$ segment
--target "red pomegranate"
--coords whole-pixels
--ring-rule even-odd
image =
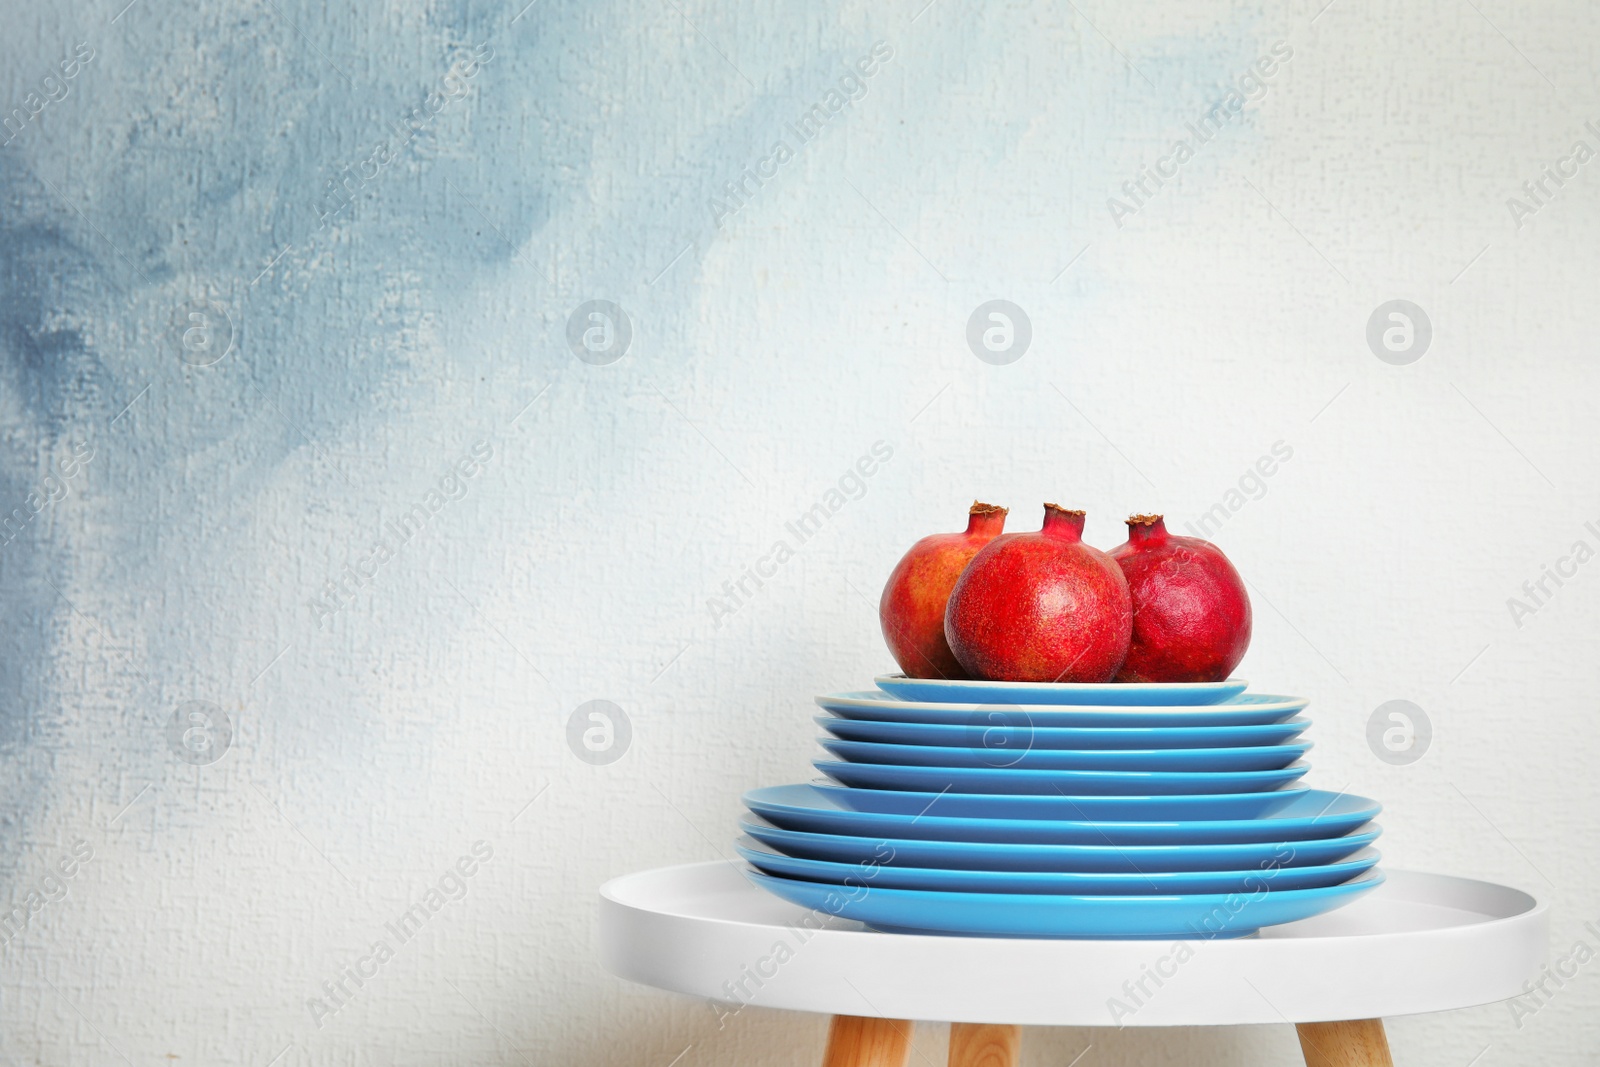
[[[952,653],[944,632],[945,607],[952,588],[972,558],[1002,532],[1008,509],[974,501],[965,532],[929,535],[916,542],[893,569],[880,599],[880,621],[884,637],[897,663],[908,677],[958,679],[969,678]]]
[[[1109,556],[1081,541],[1085,513],[1046,503],[1043,527],[1037,533],[1013,534],[996,539],[974,557],[952,590],[945,616],[945,635],[958,661],[976,679],[1037,682],[1104,682],[1113,679],[1127,652],[1132,620],[1131,603],[1124,575]]]
[[[1169,534],[1160,515],[1135,515],[1128,518],[1129,540],[1111,552],[1127,579],[1134,612],[1130,650],[1116,680],[1132,682],[1205,682],[1226,680],[1246,652],[1252,633],[1252,611],[1243,580],[1222,551],[1204,539]]]

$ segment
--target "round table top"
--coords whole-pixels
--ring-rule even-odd
[[[787,903],[751,883],[733,862],[715,861],[650,870],[614,879],[601,887],[600,935],[605,965],[622,978],[699,997],[721,1018],[750,1005],[835,1014],[958,1022],[1085,1026],[1221,1025],[1366,1019],[1460,1008],[1517,996],[1546,961],[1548,905],[1515,888],[1443,875],[1389,869],[1383,886],[1342,909],[1233,940],[1035,940],[884,933]]]

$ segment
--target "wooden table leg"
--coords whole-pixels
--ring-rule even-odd
[[[1020,1056],[1020,1027],[1016,1025],[955,1023],[950,1027],[948,1067],[1017,1067]]]
[[[1383,1025],[1380,1019],[1296,1024],[1297,1031],[1307,1067],[1394,1067]]]
[[[835,1015],[831,1022],[827,1047],[822,1067],[906,1067],[909,1055],[912,1024],[908,1021],[840,1015]]]

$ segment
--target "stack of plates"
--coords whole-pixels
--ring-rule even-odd
[[[897,675],[876,678],[877,690],[819,697],[821,744],[831,757],[814,763],[832,782],[762,788],[748,793],[738,852],[754,867],[749,877],[786,900],[883,930],[985,936],[1110,938],[1235,937],[1337,908],[1379,885],[1376,801],[1304,787],[1304,699],[1247,693],[1244,681],[1186,684],[1054,684],[916,680]]]

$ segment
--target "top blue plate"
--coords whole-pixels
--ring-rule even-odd
[[[1216,704],[1244,692],[1248,683],[1240,679],[1206,683],[1043,683],[929,679],[914,679],[898,674],[875,677],[874,683],[885,692],[904,700],[1060,705],[1183,706]]]
[[[969,725],[977,718],[1006,717],[1006,721],[1024,721],[1035,727],[1088,728],[1104,727],[1141,728],[1232,726],[1273,724],[1290,718],[1308,705],[1308,699],[1262,694],[1240,694],[1218,704],[1165,706],[1107,705],[1004,705],[964,702],[938,702],[897,699],[877,690],[846,692],[815,697],[817,704],[839,717],[855,720],[928,724]]]

